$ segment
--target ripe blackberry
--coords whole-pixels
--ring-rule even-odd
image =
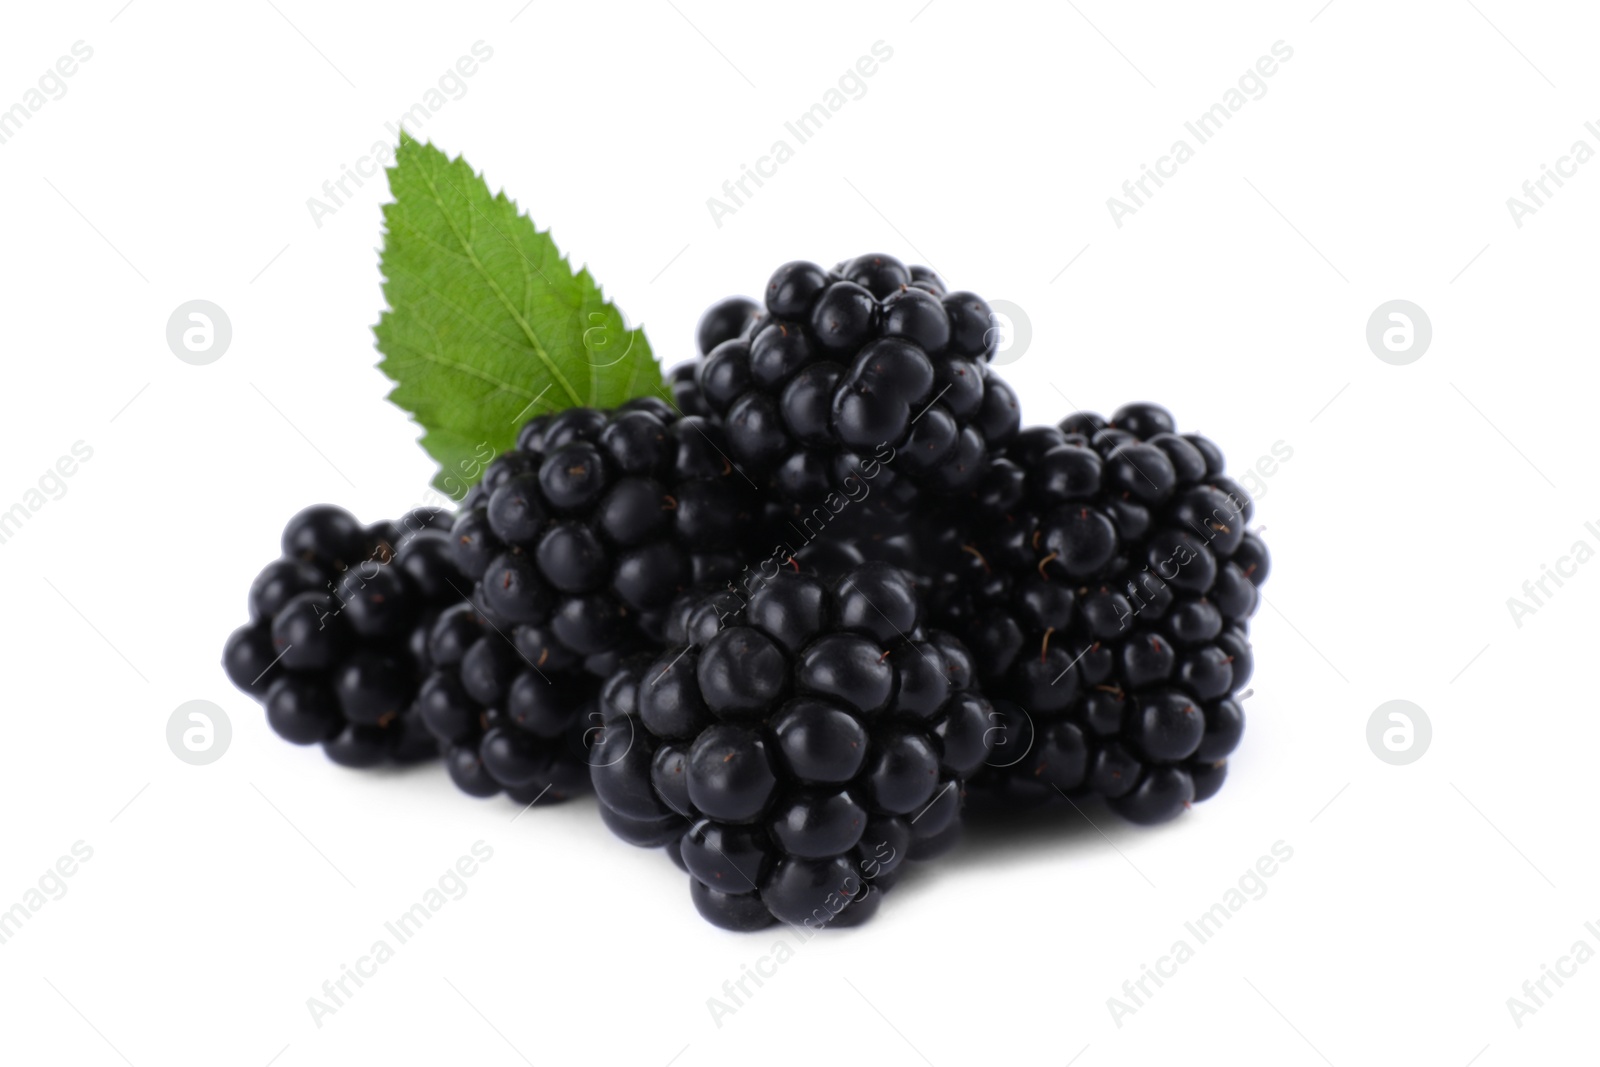
[[[669,617],[670,645],[656,655],[632,661],[606,682],[599,701],[603,727],[591,757],[592,779],[608,823],[624,840],[643,845],[676,844],[678,858],[690,873],[693,901],[707,920],[732,929],[754,929],[772,923],[849,924],[867,917],[906,859],[932,856],[955,842],[965,780],[989,753],[990,706],[972,687],[973,667],[965,648],[949,635],[922,629],[921,603],[911,578],[895,567],[872,563],[857,566],[831,581],[792,569],[705,597],[680,599]]]
[[[873,455],[890,467],[885,482],[903,480],[936,493],[958,492],[979,484],[992,451],[1008,441],[1019,425],[1016,395],[987,369],[999,339],[988,304],[970,292],[948,293],[934,273],[883,255],[865,255],[838,265],[832,272],[802,260],[780,266],[767,283],[764,313],[751,314],[747,301],[726,300],[708,311],[700,327],[701,357],[694,369],[703,402],[725,424],[731,455],[780,500],[810,504],[826,496]],[[744,332],[732,332],[742,318]]]
[[[455,520],[452,536],[455,563],[463,574],[476,576],[472,600],[484,617],[504,632],[518,626],[536,626],[592,674],[603,678],[626,654],[661,638],[664,610],[675,596],[697,582],[732,579],[744,564],[739,549],[754,514],[753,486],[728,460],[721,430],[700,417],[678,415],[664,400],[643,397],[608,413],[578,407],[530,420],[519,432],[517,448],[495,459]]]
[[[429,666],[423,637],[445,606],[462,598],[450,585],[455,579],[442,511],[418,508],[397,521],[362,527],[349,513],[329,505],[307,508],[291,519],[282,534],[283,556],[263,569],[251,585],[248,599],[249,621],[228,636],[222,662],[232,683],[265,706],[269,724],[281,737],[298,745],[320,743],[330,759],[347,766],[368,767],[390,760],[406,763],[435,756],[437,747],[410,709],[418,685]]]
[[[521,802],[564,800],[588,788],[588,773],[583,758],[582,736],[597,684],[581,672],[579,659],[553,638],[548,629],[525,623],[504,632],[470,603],[457,603],[443,610],[434,621],[427,638],[428,659],[433,667],[416,694],[415,711],[442,749],[447,770],[457,787],[471,796],[488,797],[504,791]]]
[[[1247,492],[1224,475],[1221,450],[1198,435],[1177,436],[1171,414],[1154,404],[1131,404],[1108,420],[1081,411],[1054,427],[1031,428],[1016,435],[980,492],[957,507],[976,520],[947,515],[929,524],[923,545],[934,559],[933,618],[962,637],[972,650],[1000,716],[995,759],[973,782],[974,793],[1006,805],[1040,803],[1079,793],[1097,794],[1135,823],[1161,822],[1215,792],[1225,774],[1223,762],[1239,741],[1244,719],[1237,698],[1253,668],[1246,628],[1268,569],[1266,548],[1246,527],[1254,511]]]

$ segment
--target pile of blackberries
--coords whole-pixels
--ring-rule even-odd
[[[639,398],[609,412],[577,407],[534,417],[451,514],[426,508],[369,528],[334,507],[310,507],[289,521],[281,550],[250,587],[249,622],[228,637],[223,663],[232,682],[263,703],[273,730],[351,767],[415,762],[438,753],[461,791],[533,805],[593,790],[609,830],[634,845],[662,848],[688,874],[695,907],[719,927],[855,925],[872,915],[909,860],[931,859],[956,844],[968,802],[1002,812],[1099,798],[1131,822],[1162,823],[1219,790],[1244,725],[1240,701],[1254,664],[1246,629],[1270,566],[1247,493],[1225,475],[1222,452],[1153,404],[1128,404],[1107,418],[1079,411],[1055,426],[1021,428],[1016,396],[990,369],[1000,335],[988,304],[888,255],[863,255],[833,268],[789,262],[772,275],[762,305],[736,297],[713,305],[699,324],[699,358],[669,373],[670,397]]]

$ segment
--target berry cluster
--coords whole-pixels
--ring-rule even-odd
[[[314,505],[293,516],[282,533],[282,556],[261,571],[248,590],[249,622],[232,632],[224,646],[223,665],[232,683],[264,705],[270,727],[287,741],[301,745],[320,743],[330,759],[350,767],[370,767],[387,761],[410,762],[434,756],[437,747],[413,710],[414,697],[429,666],[427,633],[439,613],[459,599],[441,511],[416,509],[398,520],[364,527],[344,509]]]
[[[667,845],[690,874],[693,901],[708,921],[733,929],[756,929],[776,921],[810,926],[855,924],[870,915],[906,860],[934,856],[955,842],[964,782],[988,756],[991,707],[972,687],[973,666],[964,646],[946,634],[923,630],[919,595],[910,576],[888,565],[865,563],[831,580],[797,570],[783,572],[748,589],[685,599],[671,621],[673,643],[608,680],[601,702],[603,730],[591,760],[594,786],[612,829],[638,845]]]
[[[537,648],[564,650],[591,674],[604,678],[628,653],[660,641],[666,608],[678,594],[696,583],[732,580],[743,566],[740,537],[755,511],[754,487],[728,459],[720,428],[699,417],[679,417],[663,399],[639,398],[610,413],[579,407],[532,419],[520,430],[516,448],[495,459],[465,501],[452,529],[454,564],[475,585],[472,600],[484,617],[504,631],[513,626],[534,628]]]
[[[1136,823],[1162,822],[1218,791],[1244,724],[1237,695],[1251,675],[1253,659],[1246,629],[1269,565],[1265,546],[1245,528],[1254,511],[1248,493],[1225,476],[1221,450],[1201,435],[1177,435],[1171,414],[1153,404],[1129,404],[1106,420],[1087,412],[1020,433],[997,462],[977,508],[967,503],[964,521],[948,514],[929,531],[936,565],[934,617],[967,639],[1004,723],[1002,752],[973,786],[1008,807],[1091,793],[1106,798],[1113,809]]]
[[[423,721],[442,746],[452,781],[468,795],[562,799],[587,786],[584,737],[597,685],[633,652],[660,646],[669,605],[691,585],[731,581],[743,565],[742,539],[755,509],[753,489],[726,457],[720,429],[697,417],[681,417],[663,400],[642,397],[608,413],[581,407],[533,418],[520,429],[516,448],[496,458],[463,502],[451,532],[452,561],[472,591],[470,599],[441,613],[426,641],[432,669],[416,700]]]
[[[987,366],[999,343],[989,306],[972,292],[949,292],[931,269],[905,265],[888,255],[869,254],[844,262],[831,271],[801,260],[780,266],[768,282],[763,307],[739,297],[723,301],[705,313],[697,333],[701,354],[693,374],[707,409],[724,422],[731,454],[779,500],[803,504],[817,502],[859,467],[861,454],[888,447],[895,456],[891,478],[942,494],[974,487],[984,477],[991,451],[1015,435],[1020,417],[1016,396]]]
[[[956,844],[968,800],[1002,810],[1095,797],[1134,823],[1161,823],[1220,789],[1243,729],[1242,694],[1254,667],[1247,629],[1270,565],[1246,491],[1226,476],[1221,450],[1151,403],[1020,430],[1017,397],[990,369],[998,337],[989,305],[889,256],[865,255],[828,269],[793,261],[774,272],[761,305],[736,297],[713,306],[699,323],[699,358],[667,374],[667,398],[635,398],[610,411],[574,407],[530,419],[450,516],[430,508],[366,528],[338,507],[308,507],[283,530],[282,554],[250,586],[248,623],[228,637],[222,660],[230,680],[264,705],[273,730],[351,767],[440,755],[460,791],[530,804],[595,790],[604,824],[627,843],[664,849],[689,875],[694,905],[714,925],[748,931],[774,923],[848,927],[871,917],[911,860],[931,859]]]
[[[541,798],[553,801],[568,799],[588,786],[582,739],[585,710],[591,708],[595,682],[581,670],[578,657],[550,637],[548,630],[532,624],[512,625],[508,631],[492,623],[472,602],[462,602],[445,609],[434,622],[427,637],[427,656],[432,669],[417,693],[415,707],[425,727],[439,743],[451,781],[468,796],[489,797],[504,791],[516,802],[527,804]]]

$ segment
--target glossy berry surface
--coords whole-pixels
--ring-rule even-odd
[[[592,723],[594,683],[580,671],[578,659],[556,642],[548,630],[527,623],[506,629],[494,624],[472,603],[462,602],[445,609],[435,620],[426,640],[432,669],[416,690],[414,712],[445,754],[446,767],[457,787],[472,796],[536,794],[544,804],[566,799],[588,789],[583,733]]]
[[[398,519],[365,527],[343,509],[321,504],[304,510],[289,520],[281,539],[284,556],[261,569],[248,593],[249,621],[229,635],[223,649],[223,668],[234,685],[264,705],[269,725],[284,739],[298,745],[320,744],[330,760],[355,769],[434,757],[438,749],[412,705],[428,666],[425,635],[442,609],[462,598],[453,586],[461,583],[448,559],[445,513],[433,508],[416,509]]]
[[[974,499],[926,520],[919,539],[929,564],[933,621],[961,636],[973,651],[984,689],[1005,708],[997,729],[997,749],[1007,754],[974,777],[973,796],[1001,808],[1056,802],[1081,794],[1101,795],[1120,814],[1140,824],[1165,821],[1220,789],[1227,759],[1241,739],[1244,723],[1240,699],[1254,665],[1246,630],[1269,566],[1265,545],[1248,527],[1254,504],[1224,472],[1221,450],[1199,435],[1178,436],[1172,414],[1155,404],[1135,403],[1106,418],[1082,411],[1053,426],[1027,429],[996,460],[995,508]]]
[[[735,299],[713,305],[700,322],[701,357],[692,367],[707,409],[725,428],[730,456],[765,489],[770,502],[814,505],[871,457],[892,464],[885,482],[906,481],[902,494],[919,490],[941,496],[971,488],[983,480],[991,454],[1014,436],[1019,424],[1019,407],[1012,390],[986,368],[998,336],[990,306],[973,293],[946,294],[944,285],[927,267],[907,266],[888,254],[867,254],[826,269],[806,261],[787,262],[769,277],[762,310],[747,317],[742,333],[731,331],[745,305]]]
[[[827,578],[792,568],[710,596],[683,596],[670,615],[666,648],[632,662],[607,681],[599,701],[604,729],[589,763],[600,803],[636,837],[641,826],[673,825],[696,907],[711,922],[733,929],[753,929],[776,921],[815,927],[865,919],[899,863],[925,843],[933,849],[953,841],[964,783],[989,756],[990,705],[974,690],[972,661],[959,641],[923,627],[921,598],[910,575],[885,563],[860,563]]]
[[[474,588],[473,602],[487,620],[503,632],[517,626],[537,627],[593,675],[605,676],[623,656],[661,640],[661,614],[674,598],[696,583],[732,580],[742,565],[744,545],[755,510],[753,485],[729,461],[722,429],[703,418],[677,415],[667,404],[647,398],[631,401],[611,413],[578,407],[531,420],[518,435],[518,448],[495,459],[485,472],[480,497],[456,515],[452,531],[454,564]]]

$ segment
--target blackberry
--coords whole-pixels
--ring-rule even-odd
[[[252,583],[248,597],[249,621],[231,634],[224,645],[223,666],[233,684],[265,706],[269,725],[284,739],[300,745],[320,743],[329,758],[345,766],[368,767],[387,761],[410,762],[435,756],[438,749],[410,706],[429,665],[424,636],[444,607],[459,600],[442,511],[417,508],[399,520],[363,527],[347,512],[333,506],[313,506],[292,517],[282,534],[283,557],[267,565]]]
[[[1269,566],[1264,543],[1246,528],[1254,509],[1246,491],[1225,476],[1221,451],[1199,435],[1177,435],[1171,414],[1154,404],[1130,404],[1107,419],[1081,411],[1055,426],[1020,432],[996,462],[983,490],[926,524],[920,544],[933,560],[932,617],[968,642],[1000,714],[996,760],[972,781],[974,796],[1006,806],[1041,803],[1080,793],[1098,795],[1135,823],[1163,822],[1219,789],[1244,723],[1237,697],[1254,666],[1246,630]]]
[[[834,491],[871,456],[889,467],[885,482],[908,481],[909,487],[939,494],[963,491],[981,482],[992,450],[1006,443],[1018,428],[1019,412],[1015,393],[988,370],[999,339],[988,304],[970,292],[948,293],[934,272],[882,255],[865,255],[838,265],[832,272],[802,260],[780,266],[767,283],[764,312],[752,313],[747,301],[722,301],[705,314],[698,332],[702,351],[694,371],[703,403],[725,424],[730,454],[779,501],[812,504]]]
[[[582,673],[579,659],[553,638],[548,629],[525,623],[503,632],[471,603],[456,603],[439,614],[428,633],[427,650],[432,669],[416,693],[415,712],[442,750],[447,770],[457,787],[471,796],[490,797],[503,791],[519,802],[564,800],[588,788],[583,741],[597,683]]]
[[[662,639],[664,610],[677,595],[697,582],[731,580],[744,564],[739,550],[755,511],[752,485],[729,461],[720,429],[703,418],[679,415],[663,400],[643,397],[610,412],[578,407],[530,420],[519,432],[517,448],[493,460],[451,529],[457,569],[474,579],[473,604],[499,631],[532,625],[597,678],[607,675],[626,654]]]
[[[682,596],[668,616],[668,647],[628,663],[606,682],[600,697],[602,728],[591,761],[593,783],[608,824],[624,839],[640,845],[672,845],[691,876],[691,896],[704,918],[723,927],[752,930],[775,922],[848,925],[867,917],[906,859],[928,858],[955,843],[964,782],[988,757],[991,707],[972,687],[973,665],[963,645],[947,634],[924,630],[920,598],[909,575],[884,563],[857,565],[831,581],[793,568],[705,597]]]

